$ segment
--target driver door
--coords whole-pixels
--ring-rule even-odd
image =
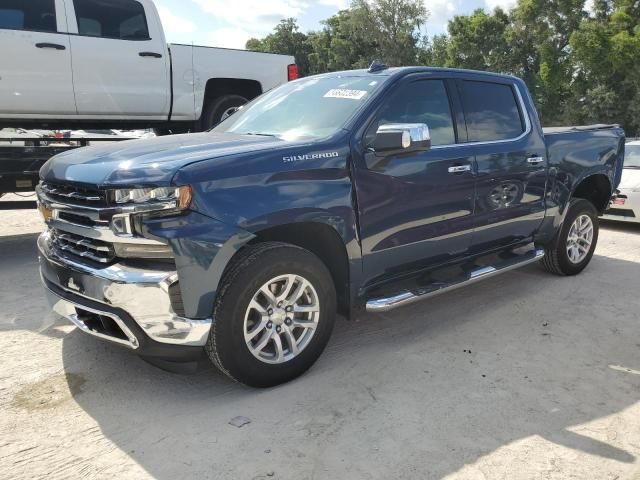
[[[466,141],[466,134],[453,84],[443,79],[414,77],[400,83],[378,111],[363,137],[363,154],[356,171],[357,194],[362,242],[365,282],[370,283],[401,273],[427,268],[464,256],[471,247],[475,198],[475,163],[474,152],[470,146],[456,146],[461,141]],[[379,125],[423,123],[430,128],[432,148],[425,152],[415,152],[406,154],[384,155],[374,151],[371,146]]]

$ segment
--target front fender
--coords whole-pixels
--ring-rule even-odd
[[[161,238],[167,241],[174,251],[181,293],[186,317],[196,319],[212,317],[213,306],[221,277],[230,260],[254,235],[244,230],[229,225],[196,212],[190,212],[186,215],[170,218],[149,218],[144,222],[143,231],[145,236]]]

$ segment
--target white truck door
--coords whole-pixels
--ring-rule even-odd
[[[63,0],[0,0],[0,113],[12,116],[76,114],[76,108],[73,89],[71,62],[70,39],[66,32],[66,20]]]
[[[140,118],[166,120],[170,110],[170,58],[157,11],[151,2],[144,0],[66,0],[70,31],[78,35],[71,35],[71,48],[73,63],[73,76],[77,109],[80,116],[100,118]]]

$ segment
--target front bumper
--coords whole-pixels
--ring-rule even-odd
[[[95,268],[63,256],[50,248],[50,232],[44,232],[38,240],[41,277],[54,311],[72,322],[87,333],[127,347],[142,355],[161,356],[164,347],[197,347],[199,351],[207,340],[212,323],[211,319],[192,319],[181,317],[173,311],[169,291],[170,287],[177,281],[177,273],[160,266],[147,264],[145,268],[119,263],[102,268]],[[168,348],[173,352],[176,348]]]
[[[603,214],[601,218],[608,220],[625,222],[640,223],[640,192],[635,192],[630,189],[621,189],[619,194],[617,195],[617,199],[624,198],[624,204],[614,204]]]

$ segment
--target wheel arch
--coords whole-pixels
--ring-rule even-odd
[[[331,274],[336,290],[339,311],[349,317],[351,304],[350,279],[350,266],[346,245],[337,231],[328,224],[317,222],[297,222],[270,227],[256,232],[251,232],[256,236],[244,246],[267,242],[280,242],[295,245],[305,249],[316,255],[325,265]],[[230,263],[234,262],[238,256],[243,255],[244,248],[238,251]]]
[[[612,193],[612,185],[608,176],[602,173],[598,173],[585,177],[578,182],[571,195],[571,198],[581,198],[590,201],[596,208],[601,215],[607,209]]]
[[[202,106],[203,110],[207,103],[213,99],[224,95],[233,94],[242,96],[250,100],[260,95],[264,91],[261,84],[258,80],[231,78],[212,78],[207,81],[205,89],[203,104]]]

